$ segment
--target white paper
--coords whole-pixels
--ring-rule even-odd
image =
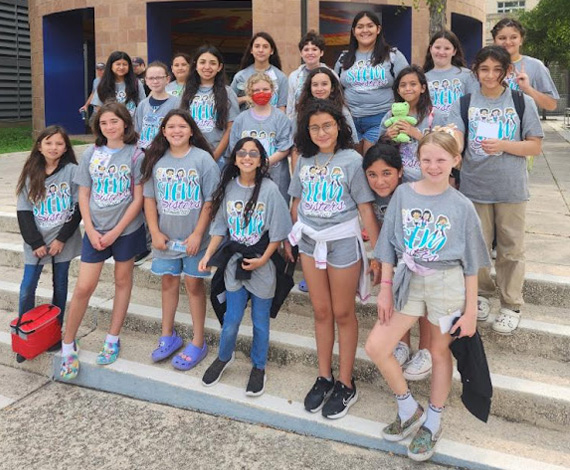
[[[499,139],[499,132],[500,128],[499,123],[479,122],[477,128],[476,137],[483,139]]]
[[[457,310],[449,315],[444,316],[439,318],[439,322],[441,333],[444,334],[448,333],[450,331],[453,324],[453,320],[461,316],[461,310]]]

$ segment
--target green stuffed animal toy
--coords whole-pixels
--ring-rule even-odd
[[[392,104],[391,112],[393,116],[384,122],[384,126],[387,128],[391,126],[397,122],[401,120],[405,121],[414,126],[417,124],[417,119],[411,116],[408,116],[409,108],[409,104],[406,102],[397,102]],[[411,139],[405,132],[401,132],[396,136],[392,140],[399,143],[407,143],[411,141]]]

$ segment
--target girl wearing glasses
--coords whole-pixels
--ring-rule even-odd
[[[315,333],[319,367],[318,378],[306,397],[304,403],[306,410],[313,413],[322,409],[323,416],[332,419],[343,417],[358,397],[352,373],[358,338],[358,325],[355,313],[355,296],[358,290],[363,301],[369,296],[366,253],[362,242],[359,214],[374,246],[378,235],[378,226],[372,206],[374,196],[368,185],[362,166],[362,158],[353,148],[351,133],[341,110],[328,100],[314,100],[300,117],[296,145],[300,155],[289,190],[293,200],[291,211],[295,224],[289,238],[291,244],[299,246],[302,266],[315,316]],[[338,329],[339,355],[340,369],[336,383],[331,369],[335,322]]]
[[[155,61],[150,64],[146,70],[145,81],[150,91],[149,96],[141,102],[137,108],[135,115],[135,129],[139,136],[138,146],[143,149],[147,148],[159,131],[161,123],[164,117],[170,110],[178,108],[180,103],[180,98],[167,93],[166,86],[169,81],[169,75],[168,68],[163,62]]]
[[[292,228],[286,204],[277,186],[269,177],[269,159],[261,142],[251,137],[244,137],[237,142],[222,173],[221,181],[214,193],[211,212],[213,221],[210,231],[212,238],[199,267],[200,271],[208,272],[210,259],[218,269],[223,269],[227,308],[224,316],[218,356],[206,371],[202,380],[204,386],[213,386],[220,380],[224,371],[233,361],[238,330],[250,297],[253,329],[253,342],[251,350],[252,368],[245,394],[259,397],[264,391],[266,377],[265,368],[269,343],[270,312],[277,285],[275,264],[270,259]],[[216,252],[225,236],[230,238],[222,247],[231,245],[232,253],[224,266],[214,260],[223,250]]]
[[[169,112],[162,121],[159,133],[147,149],[141,170],[144,187],[144,209],[152,241],[153,258],[151,272],[162,277],[162,330],[157,347],[150,356],[154,362],[166,359],[183,346],[183,340],[174,329],[174,319],[179,300],[180,278],[183,273],[188,296],[193,327],[193,338],[182,352],[173,357],[172,366],[180,370],[189,370],[200,362],[207,354],[207,347],[204,337],[204,328],[206,309],[206,299],[204,281],[205,274],[198,270],[198,262],[202,257],[209,240],[207,233],[210,217],[210,209],[213,192],[219,181],[219,169],[209,153],[209,145],[187,110],[176,109]]]

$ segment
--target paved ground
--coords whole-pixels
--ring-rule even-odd
[[[0,412],[0,470],[112,469],[116,470],[185,469],[322,469],[327,468],[413,470],[419,466],[406,458],[309,437],[180,409],[144,402],[69,385],[51,382],[42,377],[0,365],[0,407],[5,406]],[[429,463],[421,466],[421,470],[443,470],[449,467]]]

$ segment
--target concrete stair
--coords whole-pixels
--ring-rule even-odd
[[[267,389],[262,397],[251,399],[244,392],[250,368],[248,357],[252,336],[251,322],[246,314],[238,339],[237,359],[217,386],[208,389],[201,385],[202,374],[216,356],[220,327],[212,311],[208,311],[206,330],[210,353],[204,362],[187,373],[176,372],[168,363],[152,364],[150,354],[160,333],[160,281],[149,272],[150,262],[135,269],[133,294],[122,338],[121,358],[114,364],[105,368],[95,365],[95,357],[100,348],[110,317],[114,287],[112,280],[113,262],[105,262],[102,279],[92,299],[81,331],[81,372],[74,384],[180,407],[193,409],[389,452],[406,453],[403,443],[388,443],[380,438],[380,428],[396,414],[393,399],[385,383],[362,349],[367,335],[376,318],[375,298],[366,304],[356,304],[361,331],[355,369],[359,399],[346,418],[330,421],[304,411],[301,401],[316,377],[316,357],[311,306],[307,295],[295,289],[276,319],[272,320]],[[561,469],[570,466],[570,442],[567,431],[570,421],[570,280],[560,276],[529,274],[525,286],[524,316],[517,334],[511,337],[498,336],[489,329],[493,316],[479,327],[484,340],[494,386],[493,403],[489,423],[481,423],[467,412],[460,401],[461,385],[456,374],[445,418],[445,433],[434,458],[435,462],[475,469]],[[14,213],[0,213],[0,362],[57,379],[60,359],[57,354],[45,354],[34,360],[18,365],[10,351],[9,321],[17,310],[18,295],[22,272],[22,245]],[[186,294],[181,294],[176,329],[186,340],[191,335],[191,323]],[[51,280],[48,266],[38,288],[38,302],[50,301]],[[429,382],[410,383],[413,392],[425,406],[429,394]],[[70,274],[70,297],[76,280],[78,263],[75,259]]]

